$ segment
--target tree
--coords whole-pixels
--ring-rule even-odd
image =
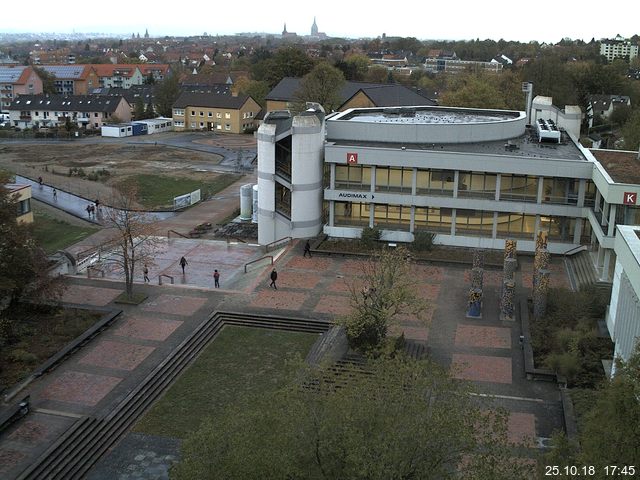
[[[386,68],[378,65],[375,65],[369,68],[365,78],[366,82],[377,83],[385,83],[388,76],[388,72]]]
[[[372,360],[360,370],[346,372],[329,367],[303,371],[297,382],[281,390],[253,398],[240,405],[231,406],[218,422],[207,421],[183,442],[181,461],[170,473],[175,480],[240,479],[339,479],[343,480],[434,479],[489,479],[526,478],[526,466],[511,458],[512,452],[506,438],[506,422],[504,412],[487,412],[485,407],[472,399],[469,384],[452,379],[447,371],[434,363],[403,358]]]
[[[139,210],[136,202],[137,190],[133,184],[122,184],[119,189],[114,189],[113,197],[110,202],[113,208],[103,208],[103,224],[108,228],[112,229],[114,235],[101,245],[103,251],[109,252],[102,262],[106,265],[114,265],[121,270],[125,278],[125,292],[130,299],[133,294],[133,281],[135,277],[136,267],[146,264],[150,265],[154,264],[154,258],[157,253],[158,244],[155,227],[147,213]]]
[[[146,109],[144,114],[146,119],[154,118],[155,116],[155,111],[152,103],[151,101],[147,104]]]
[[[43,69],[44,68],[34,66],[33,68],[36,73],[42,81],[43,85],[43,94],[57,94],[57,89],[55,85],[56,77],[55,75]]]
[[[164,117],[172,117],[172,108],[180,93],[179,78],[177,72],[173,72],[159,83],[155,93],[155,99],[158,113]]]
[[[624,146],[626,150],[632,150],[637,151],[640,147],[640,109],[636,109],[633,113],[622,129],[622,134],[624,141]]]
[[[394,250],[384,250],[376,257],[371,258],[363,267],[361,277],[362,285],[356,286],[351,284],[350,288],[352,312],[338,319],[338,323],[345,327],[350,346],[366,353],[375,353],[384,347],[384,343],[389,328],[399,314],[404,313],[416,314],[419,318],[426,305],[419,297],[415,287],[415,279],[411,272],[412,264],[407,251],[403,248],[398,248]]]
[[[346,79],[350,81],[364,81],[370,65],[371,65],[371,61],[367,56],[360,54],[356,54],[348,57],[335,65],[342,71]]]
[[[134,110],[134,118],[137,120],[141,120],[145,118],[145,108],[144,103],[142,99],[142,97],[137,97],[135,101]]]
[[[285,77],[293,77],[298,78],[304,76],[312,70],[314,63],[312,59],[302,50],[292,46],[280,48],[273,56],[253,64],[251,70],[253,80],[266,81],[271,89]]]
[[[306,102],[315,102],[321,104],[326,112],[331,112],[338,108],[344,101],[341,95],[341,91],[345,81],[344,76],[340,70],[332,66],[326,62],[321,62],[312,69],[302,80],[299,89],[295,94],[297,102],[303,104]]]
[[[50,264],[44,251],[37,245],[32,236],[30,225],[16,222],[16,214],[18,207],[17,197],[4,186],[8,181],[8,177],[0,172],[0,273],[0,330],[0,338],[11,340],[13,332],[13,326],[10,313],[13,307],[18,303],[25,300],[37,302],[44,300],[54,300],[63,293],[64,285],[59,277],[49,277],[48,272]]]
[[[234,86],[238,91],[240,93],[251,97],[262,107],[264,107],[266,103],[265,97],[269,92],[269,86],[265,81],[250,80],[244,77],[240,77],[237,81]]]

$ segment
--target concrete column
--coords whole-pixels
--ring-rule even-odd
[[[615,222],[617,206],[616,204],[611,204],[609,210],[609,218],[608,231],[607,235],[609,236],[613,236],[615,232]]]
[[[600,191],[596,188],[594,211],[594,212],[598,212],[599,211],[599,207],[601,196],[601,195]]]
[[[336,164],[332,163],[330,165],[330,189],[335,189],[336,168]]]
[[[456,213],[456,209],[452,209],[451,219],[451,223],[450,234],[453,236],[455,236],[455,229]]]
[[[544,197],[544,177],[538,177],[537,200],[537,204],[541,204]]]
[[[610,207],[609,203],[605,201],[603,207],[601,220],[600,222],[601,226],[606,226],[607,224],[607,218],[609,214]]]
[[[459,175],[459,171],[457,169],[454,174],[453,196],[453,198],[457,198],[458,196]]]
[[[495,200],[498,201],[500,200],[500,196],[501,180],[501,174],[497,174],[496,177],[496,185]]]
[[[581,243],[581,239],[583,223],[583,219],[581,218],[577,218],[576,221],[575,230],[573,238],[573,243],[575,244],[579,244]]]
[[[335,201],[329,201],[329,226],[331,227],[335,226]]]
[[[497,232],[498,216],[498,212],[494,212],[493,215],[492,237],[492,239],[496,239],[497,237]]]
[[[604,259],[603,266],[602,270],[600,274],[600,280],[605,282],[609,281],[609,273],[611,258],[611,249],[605,249],[604,254]]]
[[[534,232],[534,237],[535,239],[537,234],[540,230],[540,215],[536,215],[535,219]]]
[[[579,182],[577,207],[582,207],[584,206],[586,191],[586,180],[582,178]]]
[[[411,206],[410,217],[410,231],[412,234],[415,230],[415,206]],[[415,188],[415,184],[414,182],[414,186]]]
[[[376,178],[376,167],[377,166],[373,165],[371,167],[371,183],[370,192],[373,193],[375,192]]]
[[[371,203],[369,205],[370,209],[369,216],[369,227],[372,228],[374,227],[374,212],[375,204]]]
[[[412,183],[412,188],[411,195],[416,197],[417,193],[417,168],[413,168]],[[412,209],[412,219],[413,217],[413,207]]]

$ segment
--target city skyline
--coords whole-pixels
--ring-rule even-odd
[[[565,37],[586,40],[614,37],[617,33],[627,38],[639,32],[633,15],[616,15],[613,22],[603,22],[585,7],[577,8],[574,2],[555,3],[552,10],[544,11],[534,8],[525,9],[505,0],[487,0],[480,6],[467,0],[457,2],[455,10],[448,4],[425,5],[409,1],[409,8],[362,8],[357,5],[328,0],[322,4],[304,5],[288,0],[277,3],[277,8],[258,11],[264,4],[251,0],[243,3],[243,15],[232,9],[223,10],[201,0],[190,1],[190,8],[179,16],[164,9],[150,9],[147,4],[127,4],[126,16],[118,9],[101,9],[99,16],[87,16],[84,11],[60,10],[58,6],[42,0],[35,0],[34,15],[13,17],[10,28],[0,27],[0,33],[109,33],[119,36],[129,36],[133,33],[143,35],[146,29],[152,37],[201,35],[205,32],[211,35],[228,35],[251,32],[279,35],[286,23],[287,31],[308,36],[315,16],[320,31],[331,37],[362,38],[373,38],[384,35],[390,36],[415,37],[421,40],[455,40],[486,39],[528,42],[532,41],[555,43]],[[617,13],[632,10],[631,0],[624,0],[617,4]],[[458,12],[470,12],[462,17]]]

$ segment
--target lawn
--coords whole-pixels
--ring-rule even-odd
[[[101,318],[103,313],[77,309],[66,309],[48,306],[20,305],[12,311],[11,320],[15,326],[12,338],[1,340],[5,342],[0,349],[0,392],[16,384],[27,376],[39,365],[43,363],[57,352],[64,346],[84,332]]]
[[[96,232],[99,229],[89,226],[76,226],[55,218],[48,213],[44,211],[34,208],[34,215],[33,234],[36,241],[46,252],[50,254],[63,249],[75,243]]]
[[[252,328],[226,326],[220,334],[208,345],[195,362],[172,386],[134,428],[137,432],[183,439],[192,431],[197,429],[205,417],[215,417],[223,412],[227,406],[247,397],[259,395],[283,385],[293,372],[293,367],[287,365],[286,360],[297,356],[304,358],[318,336],[313,334],[277,331]]]
[[[190,193],[200,188],[203,200],[210,196],[214,195],[221,191],[238,180],[241,176],[230,174],[212,174],[207,178],[202,180],[183,177],[162,175],[138,174],[127,178],[123,183],[136,185],[137,191],[137,201],[146,208],[153,209],[169,209],[173,208],[173,201],[174,197]]]

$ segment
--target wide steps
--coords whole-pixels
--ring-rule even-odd
[[[599,278],[591,260],[590,253],[587,251],[583,251],[570,256],[572,257],[567,257],[567,264],[570,270],[577,290],[582,290],[597,283]]]
[[[192,362],[225,325],[232,325],[311,333],[322,333],[331,326],[330,322],[287,317],[250,315],[231,312],[219,312],[203,323],[166,358],[111,411],[104,419],[85,417],[79,420],[55,443],[28,468],[19,475],[18,480],[70,480],[83,478],[103,454],[116,443],[152,404]]]

